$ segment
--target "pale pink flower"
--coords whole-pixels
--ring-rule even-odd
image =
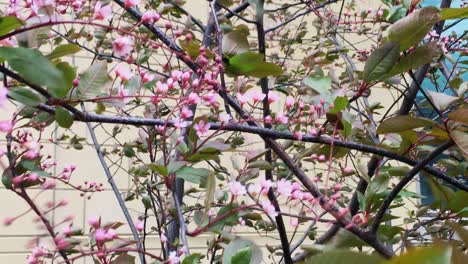
[[[283,195],[288,197],[292,195],[291,194],[293,190],[293,186],[290,180],[281,179],[277,184],[277,191],[279,195]]]
[[[241,106],[248,102],[249,99],[248,94],[249,93],[244,94],[238,93],[237,92],[236,97],[239,101],[239,102],[241,105]]]
[[[209,133],[210,124],[209,123],[205,123],[205,121],[201,120],[200,119],[199,123],[194,125],[194,128],[196,131],[197,136],[201,137],[203,136],[207,136]]]
[[[126,0],[124,1],[125,5],[125,8],[130,8],[134,7],[140,3],[140,0]]]
[[[354,169],[350,167],[345,167],[343,170],[344,173],[346,174],[350,174],[354,172]]]
[[[110,4],[103,6],[102,7],[102,3],[99,1],[97,1],[94,8],[94,13],[93,15],[95,19],[100,20],[105,20],[103,19],[109,20],[112,16],[112,9]]]
[[[261,191],[261,186],[258,184],[250,184],[248,187],[248,193],[249,193],[253,196],[254,196],[258,195]]]
[[[148,73],[150,72],[145,71],[141,71],[140,73],[142,80],[142,81],[144,84],[152,81],[155,79],[155,75],[153,74]]]
[[[288,107],[288,109],[293,107],[295,103],[295,99],[293,97],[289,96],[288,95],[286,99],[286,103],[285,105],[287,109]]]
[[[170,255],[169,255],[167,264],[178,264],[180,263],[180,259],[176,252],[174,251],[170,252]]]
[[[198,104],[200,101],[200,96],[199,98],[198,94],[194,93],[190,93],[188,97],[188,103],[193,105],[194,104]]]
[[[383,11],[382,9],[379,9],[376,15],[378,16],[376,17],[382,17],[384,12]]]
[[[94,226],[92,227],[96,228],[100,226],[100,219],[96,217],[89,217],[87,221],[89,225]]]
[[[12,121],[8,120],[2,120],[4,121],[0,121],[0,132],[9,132],[13,127]]]
[[[121,79],[124,81],[128,81],[133,75],[132,71],[127,67],[123,64],[119,64],[115,67],[115,71],[116,77],[122,78]]]
[[[17,45],[17,42],[15,38],[13,37],[9,37],[11,38],[5,38],[7,39],[0,40],[0,46],[6,46],[13,47]]]
[[[263,211],[268,215],[273,218],[277,216],[278,214],[275,209],[275,208],[269,200],[265,200],[267,201],[263,201],[262,204]]]
[[[220,115],[219,113],[219,121],[224,124],[229,123],[230,119],[231,118],[229,114],[225,113],[221,113]]]
[[[121,85],[119,86],[118,95],[121,99],[121,101],[125,104],[127,104],[132,100],[128,97],[130,93],[129,90],[125,89],[124,85]]]
[[[298,219],[294,217],[290,218],[290,225],[294,228],[296,228],[297,227],[299,223],[298,224]]]
[[[144,228],[144,223],[142,221],[138,220],[133,224],[135,224],[135,228],[140,232],[142,232]]]
[[[14,222],[15,218],[11,217],[7,217],[5,218],[4,219],[3,224],[6,226],[8,226],[12,224]]]
[[[144,23],[154,23],[160,20],[160,16],[155,10],[149,9],[151,10],[148,10],[142,15],[141,20]]]
[[[283,112],[280,112],[276,115],[275,120],[275,121],[281,124],[288,124],[289,119],[288,118]]]
[[[193,112],[187,107],[183,107],[181,111],[181,118],[185,119],[193,116]]]
[[[268,92],[268,99],[269,103],[273,103],[279,100],[280,98],[281,97],[277,94],[279,93],[273,92]]]
[[[116,232],[113,228],[109,228],[106,233],[105,236],[107,240],[112,240],[118,237],[118,236]]]
[[[156,84],[156,92],[160,94],[166,94],[169,90],[169,88],[167,84],[159,81]]]
[[[164,233],[161,233],[160,239],[161,243],[166,243],[168,240]]]
[[[233,196],[241,196],[247,194],[245,186],[243,186],[240,182],[236,181],[232,181],[234,182],[230,182],[229,185],[230,191]]]
[[[124,36],[125,37],[120,37],[113,41],[112,45],[113,49],[115,55],[119,57],[128,57],[133,49],[134,43],[132,38]]]
[[[179,129],[187,127],[187,122],[184,121],[180,118],[175,118],[171,121],[173,121],[174,128],[175,127]]]
[[[255,104],[256,103],[257,103],[263,100],[266,96],[266,95],[259,91],[249,91],[247,97],[253,100]]]
[[[94,233],[94,237],[97,242],[103,242],[107,240],[106,235],[106,231],[104,229],[100,228],[99,228],[97,229],[96,229]]]
[[[212,105],[216,103],[216,94],[212,92],[211,92],[209,93],[208,93],[202,96],[203,100],[209,104]]]
[[[259,183],[261,187],[262,194],[265,194],[265,196],[273,185],[272,181],[266,179],[265,175],[261,175],[258,179],[259,179]]]

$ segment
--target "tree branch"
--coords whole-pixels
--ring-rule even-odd
[[[422,160],[415,166],[401,179],[384,200],[373,220],[372,224],[370,228],[370,233],[375,235],[377,231],[381,222],[393,200],[395,199],[398,194],[422,169],[422,168],[428,164],[438,156],[454,144],[451,140],[441,145],[425,158]]]

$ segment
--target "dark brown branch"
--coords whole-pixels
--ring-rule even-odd
[[[438,156],[454,144],[451,140],[441,145],[437,148],[425,158],[422,160],[415,166],[401,179],[384,200],[373,220],[370,230],[371,234],[376,234],[380,224],[388,209],[392,202],[403,188],[422,170],[422,168],[434,160]]]

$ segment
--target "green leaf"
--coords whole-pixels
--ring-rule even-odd
[[[80,47],[78,45],[74,44],[65,44],[57,47],[49,54],[45,56],[50,60],[53,60],[59,58],[63,56],[74,54],[80,51]]]
[[[415,69],[425,64],[430,63],[437,53],[437,46],[435,42],[433,42],[417,48],[408,55],[401,58],[399,62],[395,64],[387,75],[389,77],[402,73],[406,72],[412,69]]]
[[[12,99],[21,103],[25,105],[35,107],[33,106],[38,106],[42,101],[38,94],[35,93],[29,89],[22,87],[15,87],[11,89],[10,89],[8,93],[8,96],[12,98]]]
[[[367,206],[366,199],[364,195],[361,192],[357,191],[357,196],[359,207],[360,210],[364,212],[365,210],[366,212]]]
[[[377,130],[377,134],[396,133],[414,129],[416,128],[436,125],[436,123],[430,119],[415,117],[405,115],[403,116],[397,116],[385,119],[379,126]]]
[[[232,255],[231,262],[233,264],[243,264],[250,263],[252,255],[252,251],[251,248],[248,247],[240,249],[233,257]]]
[[[247,37],[247,35],[240,31],[236,30],[223,35],[223,43],[222,47],[223,51],[223,54],[237,54],[241,53],[246,52],[249,50],[249,43]]]
[[[107,83],[108,83],[109,79],[107,71],[107,61],[99,61],[89,67],[85,72],[80,75],[79,82],[77,89],[76,96],[79,99],[87,99],[92,98],[100,94],[104,90]]]
[[[344,250],[331,250],[311,257],[306,260],[303,264],[378,264],[383,262],[384,260],[380,257],[376,255],[369,255],[364,253]]]
[[[364,70],[364,80],[368,83],[374,81],[381,80],[391,70],[394,65],[398,60],[399,56],[399,44],[394,42],[390,42],[385,44],[381,47],[373,51],[369,57],[365,65]]]
[[[205,211],[207,211],[210,209],[211,205],[212,201],[213,202],[216,190],[216,178],[214,173],[210,173],[207,178],[206,187],[205,207]]]
[[[420,9],[413,12],[407,16],[399,20],[388,28],[388,31],[386,39],[390,42],[395,42],[400,44],[399,51],[403,51],[413,46],[417,45],[440,19],[439,12],[438,8],[432,7],[426,7],[421,9]]]
[[[55,110],[55,119],[59,126],[63,127],[64,128],[70,128],[72,125],[74,120],[72,114],[68,111],[65,109],[61,107],[57,107]]]
[[[229,6],[233,5],[233,0],[216,0],[216,2],[225,7],[229,7]]]
[[[302,83],[306,86],[312,89],[317,93],[321,95],[326,98],[330,97],[331,95],[330,91],[332,82],[330,77],[318,76],[308,76],[303,79]]]
[[[7,16],[3,17],[0,17],[0,36],[2,36],[10,32],[11,31],[20,27],[24,24],[23,22],[14,16]]]
[[[183,259],[182,264],[197,264],[201,263],[201,259],[202,255],[199,253],[194,253],[184,258],[184,261]]]
[[[124,254],[121,254],[115,259],[110,262],[110,264],[134,264],[135,262],[135,257],[130,255],[126,253],[122,253]]]
[[[210,170],[203,168],[183,167],[176,172],[176,176],[185,180],[196,184],[200,184],[203,180],[204,182],[208,176],[212,173]]]
[[[366,201],[366,205],[369,206],[374,203],[376,202],[376,198],[387,190],[388,185],[390,181],[390,176],[386,173],[382,173],[378,175],[374,177],[373,177],[365,193]]]
[[[7,61],[12,69],[16,71],[22,77],[26,80],[34,84],[46,87],[52,96],[58,98],[62,98],[68,94],[72,86],[72,82],[67,78],[62,71],[57,68],[45,57],[37,50],[24,48],[0,47],[0,58]]]
[[[452,130],[454,131],[450,131],[450,136],[455,143],[461,151],[465,158],[466,159],[468,160],[468,134],[466,131],[458,130]]]
[[[262,263],[262,253],[260,249],[251,241],[235,238],[225,247],[222,259],[222,264],[232,264],[239,263],[246,264],[250,263],[253,264]],[[243,259],[240,255],[237,259],[232,258],[237,255],[237,253],[245,249],[250,249],[250,260],[245,262],[233,262],[234,260],[238,261],[239,259]],[[249,255],[245,251],[244,254]]]
[[[272,63],[266,62],[264,61],[264,57],[262,54],[253,52],[245,52],[234,56],[230,58],[226,68],[227,71],[235,75],[243,75],[261,78],[269,76],[277,76],[282,74],[282,69],[278,66]]]
[[[445,20],[461,18],[468,18],[468,8],[466,7],[462,8],[445,8],[441,9],[440,14],[440,18],[441,20]]]
[[[264,160],[258,160],[256,161],[250,162],[247,168],[251,169],[252,168],[257,168],[263,170],[272,170],[273,168],[272,164]]]
[[[434,246],[430,247],[419,248],[413,249],[402,255],[394,258],[381,264],[447,264],[451,262],[452,250],[450,247],[441,247]]]
[[[448,114],[448,118],[457,122],[463,123],[464,125],[468,125],[468,108],[464,107],[466,108],[461,108],[454,111],[452,111]]]
[[[458,191],[456,191],[452,198],[449,201],[446,208],[456,213],[463,210],[467,205],[468,199],[468,193],[464,191],[460,190]]]

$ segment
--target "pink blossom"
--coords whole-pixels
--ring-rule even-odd
[[[216,94],[212,92],[211,92],[209,93],[208,93],[202,96],[203,100],[209,104],[212,105],[216,103]]]
[[[199,123],[194,125],[194,128],[196,131],[197,136],[201,137],[203,136],[207,136],[209,133],[210,124],[209,123],[205,123],[205,121],[201,120],[200,119]]]
[[[32,256],[36,257],[40,257],[45,256],[48,252],[47,248],[43,246],[37,246],[33,248],[32,252]]]
[[[142,79],[142,81],[144,84],[150,82],[154,80],[155,76],[155,75],[149,73],[149,72],[146,71],[142,71],[141,70],[140,75]]]
[[[109,21],[112,16],[112,9],[110,4],[103,6],[102,7],[102,3],[99,1],[97,1],[94,8],[94,18],[98,20],[103,20],[105,19]]]
[[[193,116],[193,112],[187,107],[183,107],[181,111],[181,118],[185,119]]]
[[[9,132],[13,127],[12,121],[8,120],[2,120],[4,121],[0,121],[0,132]]]
[[[1,108],[5,109],[7,101],[8,101],[7,95],[8,93],[8,89],[4,88],[6,87],[0,86],[0,108]]]
[[[112,46],[113,47],[114,55],[118,56],[119,57],[128,57],[133,49],[134,43],[132,38],[128,37],[124,36],[126,37],[120,37],[113,41]]]
[[[187,122],[184,121],[180,118],[175,118],[171,121],[173,121],[174,127],[178,128],[179,129],[187,127]]]
[[[129,103],[131,101],[129,97],[128,97],[130,93],[128,89],[125,89],[124,85],[120,85],[118,91],[118,95],[121,99],[121,101],[125,104]]]
[[[283,112],[279,112],[276,116],[275,121],[281,124],[288,124],[289,119],[288,118]]]
[[[254,196],[258,195],[261,191],[261,186],[258,184],[250,184],[248,187],[248,193],[252,195],[253,196]]]
[[[281,179],[277,184],[277,190],[278,194],[283,195],[288,197],[291,196],[292,190],[293,192],[293,187],[291,181],[283,179]]]
[[[125,8],[129,8],[134,7],[140,3],[140,0],[126,0],[124,1],[125,5]]]
[[[289,96],[287,96],[286,100],[286,104],[285,104],[287,109],[289,109],[293,107],[295,103],[295,99],[293,97]]]
[[[273,92],[268,92],[268,99],[269,103],[273,103],[279,100],[280,98],[281,97],[277,94],[279,93]]]
[[[17,43],[16,38],[12,37],[8,38],[5,39],[1,40],[0,41],[0,46],[8,46],[13,47],[17,45]]]
[[[322,162],[326,161],[326,156],[323,154],[318,157],[318,161]]]
[[[168,240],[164,233],[161,233],[160,238],[161,243],[166,243]]]
[[[376,17],[382,17],[384,12],[383,11],[382,9],[379,9],[376,15],[378,16]]]
[[[176,252],[174,251],[170,252],[170,255],[169,255],[167,264],[178,264],[180,263],[180,259]]]
[[[166,94],[169,90],[169,88],[167,84],[159,81],[156,84],[156,92],[160,94]]]
[[[5,154],[5,153],[1,148],[0,150],[0,158],[4,156]]]
[[[113,228],[109,228],[106,232],[105,236],[107,240],[112,240],[118,237],[118,236],[116,232]]]
[[[343,170],[344,173],[346,174],[350,174],[354,172],[354,169],[350,167],[345,167]]]
[[[149,9],[151,10],[148,10],[142,15],[141,20],[144,23],[154,23],[160,20],[160,16],[155,10]]]
[[[264,212],[271,217],[275,218],[278,214],[275,209],[275,207],[271,204],[272,203],[268,200],[262,202],[262,207]]]
[[[106,231],[104,229],[100,228],[99,228],[97,229],[96,229],[94,233],[94,237],[97,242],[103,242],[107,240],[106,235]]]
[[[138,220],[133,224],[135,224],[135,228],[140,232],[142,232],[144,229],[144,223],[142,221]]]
[[[290,225],[294,228],[295,228],[299,225],[298,220],[297,218],[293,217],[291,218],[290,219]]]
[[[258,103],[258,102],[263,100],[266,96],[266,95],[259,91],[249,91],[247,97],[253,100],[255,102],[253,103]]]
[[[117,77],[121,78],[124,81],[128,81],[133,75],[133,74],[130,69],[122,64],[118,64],[115,69],[116,78]]]
[[[247,194],[245,186],[243,186],[240,182],[236,181],[234,181],[229,183],[230,193],[231,191],[232,196],[241,196]]]
[[[266,179],[265,175],[261,175],[258,179],[261,187],[262,194],[264,194],[266,195],[270,189],[273,185],[273,184],[271,180],[266,180]]]
[[[220,115],[219,113],[219,121],[224,124],[226,123],[230,123],[229,122],[231,118],[229,114],[225,113],[221,113]]]
[[[96,228],[100,226],[100,219],[96,217],[89,217],[87,221],[89,225],[94,226],[92,227]]]
[[[190,93],[188,97],[188,103],[193,105],[194,104],[198,104],[200,101],[200,96],[199,98],[198,94],[194,93]]]
[[[10,217],[6,217],[3,222],[5,226],[8,226],[12,224],[15,219],[16,218]]]
[[[248,102],[249,98],[248,93],[244,94],[238,93],[237,92],[236,97],[239,101],[239,102],[241,105],[241,106]]]

